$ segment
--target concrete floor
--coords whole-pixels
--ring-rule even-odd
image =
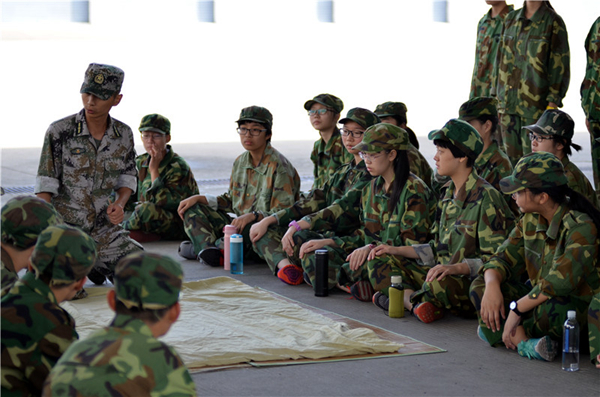
[[[194,374],[198,394],[204,396],[407,396],[417,395],[438,396],[600,396],[600,372],[590,364],[589,354],[581,354],[581,371],[568,373],[561,370],[560,357],[551,363],[527,360],[504,348],[491,348],[476,336],[477,322],[449,316],[432,324],[423,324],[414,318],[391,319],[373,305],[349,299],[349,295],[337,291],[324,298],[314,296],[308,285],[288,286],[273,276],[264,264],[247,264],[243,275],[230,275],[252,286],[257,286],[310,305],[387,329],[445,349],[446,353],[342,362],[259,368],[234,369]],[[226,190],[232,162],[242,150],[240,144],[201,144],[197,143],[173,148],[188,160],[203,192],[218,194]],[[8,193],[0,198],[3,202],[20,192],[32,192],[40,149],[3,149],[1,153],[1,185]],[[225,275],[225,270],[211,268],[194,261],[185,260],[177,255],[178,242],[158,242],[145,245],[147,250],[172,256],[182,263],[187,281]],[[274,142],[273,144],[295,165],[303,179],[303,190],[309,190],[311,183],[312,168],[309,158],[312,141]],[[572,158],[591,180],[591,164],[588,134],[576,134],[574,141],[585,147]],[[433,158],[433,149],[424,137],[420,137],[423,153],[427,159]]]

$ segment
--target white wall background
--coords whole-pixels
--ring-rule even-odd
[[[274,140],[315,140],[317,135],[308,122],[302,103],[320,93],[329,92],[342,98],[346,110],[358,106],[372,109],[379,103],[390,100],[403,102],[407,105],[409,126],[421,137],[456,116],[460,103],[467,101],[474,58],[477,22],[489,8],[482,0],[449,0],[448,5],[449,23],[433,22],[433,0],[335,0],[333,24],[317,22],[315,0],[215,0],[215,24],[197,22],[196,0],[90,0],[90,24],[64,23],[4,23],[0,28],[0,147],[40,147],[48,123],[81,110],[79,91],[87,65],[92,62],[114,64],[125,70],[124,99],[111,115],[130,125],[135,132],[142,115],[159,112],[172,120],[173,143],[238,141],[234,123],[243,107],[255,104],[269,108],[274,116]],[[552,4],[565,21],[569,33],[572,78],[563,109],[575,118],[577,132],[586,130],[578,92],[585,68],[584,40],[593,22],[600,13],[600,0],[553,0]]]

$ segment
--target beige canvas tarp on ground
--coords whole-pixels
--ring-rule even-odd
[[[241,363],[274,362],[305,359],[316,360],[332,357],[351,357],[385,353],[401,353],[405,345],[392,338],[385,339],[378,336],[371,327],[356,327],[357,321],[351,327],[347,322],[337,321],[328,316],[317,313],[318,310],[300,306],[294,302],[261,289],[252,287],[229,277],[218,277],[209,279],[184,283],[181,296],[181,317],[163,340],[176,348],[189,368],[218,367],[233,365]],[[106,326],[114,316],[106,302],[107,287],[88,288],[90,296],[82,301],[67,302],[63,305],[76,320],[77,328],[80,338],[84,338],[96,329]],[[438,352],[443,350],[424,344],[430,351],[416,351],[407,354],[417,354],[421,352]]]

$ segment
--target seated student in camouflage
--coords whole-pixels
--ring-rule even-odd
[[[85,339],[72,344],[58,362],[44,383],[43,396],[196,396],[195,386],[187,368],[174,348],[156,339],[166,334],[180,315],[179,295],[182,285],[183,274],[180,264],[168,256],[138,252],[124,257],[117,266],[114,278],[115,288],[110,290],[107,295],[108,304],[116,314],[109,326],[95,332]]]
[[[119,259],[131,252],[142,248],[139,244],[128,237],[128,233],[120,225],[124,218],[124,208],[130,196],[136,189],[135,151],[132,132],[128,125],[110,117],[109,113],[113,106],[117,106],[123,97],[120,93],[125,73],[117,67],[99,64],[89,64],[80,92],[84,108],[78,113],[52,123],[46,133],[37,174],[35,190],[36,195],[53,204],[67,224],[79,227],[93,238],[98,245],[98,260],[88,278],[98,285],[104,283],[106,275],[110,278]]]
[[[314,144],[313,150],[310,157],[314,165],[314,180],[312,189],[318,189],[323,187],[324,183],[328,180],[338,167],[351,161],[353,156],[346,150],[342,142],[339,129],[336,125],[343,109],[343,102],[336,96],[329,94],[319,94],[312,99],[305,102],[304,107],[308,112],[311,124],[313,128],[319,131],[320,137]]]
[[[591,206],[583,196],[570,188],[561,161],[550,153],[536,152],[525,156],[518,162],[511,176],[500,181],[502,192],[513,196],[523,214],[507,239],[479,271],[479,276],[471,285],[470,296],[479,316],[478,336],[493,347],[503,343],[507,348],[516,349],[521,356],[551,361],[557,352],[557,341],[562,340],[562,328],[568,310],[576,310],[578,322],[584,327],[587,323],[587,310],[593,295],[600,291],[600,278],[598,271],[600,212]]]
[[[409,149],[407,153],[409,157],[410,171],[426,183],[430,188],[433,175],[433,171],[428,162],[419,150],[419,143],[415,134],[407,125],[407,118],[406,116],[407,108],[405,104],[400,102],[387,102],[377,105],[374,113],[378,115],[382,122],[392,124],[403,128],[409,134],[410,144]]]
[[[531,147],[533,152],[548,152],[553,154],[562,162],[570,188],[586,197],[597,209],[600,209],[596,193],[590,182],[579,168],[568,159],[572,152],[571,147],[577,151],[581,151],[581,146],[571,142],[574,134],[574,122],[568,114],[560,110],[554,109],[550,109],[545,111],[540,118],[535,124],[522,127],[529,131],[529,138],[531,141]]]
[[[96,259],[96,244],[93,239],[79,229],[66,225],[48,226],[40,235],[31,257],[28,273],[16,283],[1,300],[1,327],[2,331],[1,346],[1,396],[41,396],[43,382],[52,368],[71,343],[78,338],[73,318],[58,304],[73,298],[78,291],[82,290],[87,275],[93,266]]]
[[[229,190],[224,194],[217,197],[210,195],[195,195],[180,202],[178,209],[179,215],[184,222],[185,231],[191,240],[182,242],[179,249],[179,254],[186,259],[197,259],[211,266],[223,265],[222,239],[224,226],[231,224],[237,228],[238,233],[243,235],[245,256],[253,252],[249,234],[250,226],[275,212],[291,206],[299,197],[300,179],[296,170],[288,160],[271,145],[273,117],[266,108],[255,106],[243,108],[238,121],[238,132],[242,145],[247,150],[234,161]],[[232,218],[228,213],[234,213],[236,217]]]
[[[357,208],[360,202],[360,190],[370,182],[371,177],[358,153],[353,147],[359,143],[365,130],[371,126],[380,122],[379,118],[371,111],[361,108],[354,108],[349,110],[346,117],[339,122],[343,125],[341,132],[343,143],[347,151],[354,156],[352,161],[338,168],[321,188],[311,190],[307,196],[301,199],[288,208],[281,210],[253,225],[250,234],[256,252],[265,259],[272,270],[285,283],[295,285],[303,283],[303,273],[298,256],[299,248],[303,242],[313,239],[321,239],[325,236],[342,235],[349,235],[360,225],[357,214],[353,216],[347,212],[332,223],[322,222],[309,231],[301,232],[310,225],[301,218],[326,208],[338,200],[342,200],[354,203]]]
[[[299,254],[307,281],[314,286],[315,279],[315,250],[323,248],[328,251],[329,263],[329,289],[337,287],[352,294],[354,298],[364,301],[371,301],[374,290],[386,292],[390,284],[390,277],[396,269],[394,251],[398,246],[427,241],[433,215],[433,200],[429,189],[423,181],[410,172],[407,151],[410,145],[406,131],[392,124],[380,123],[367,128],[362,140],[354,149],[359,150],[368,172],[374,177],[363,189],[357,189],[361,199],[357,204],[346,200],[338,200],[331,206],[304,219],[310,228],[324,221],[355,214],[361,225],[351,234],[346,236],[336,236],[319,240],[311,240],[301,245]],[[369,255],[378,252],[377,256]]]
[[[419,259],[419,265],[414,262],[404,262],[399,266],[405,291],[405,307],[424,323],[429,323],[442,317],[445,310],[466,317],[475,316],[475,310],[469,299],[469,285],[484,261],[493,255],[513,227],[514,217],[502,195],[486,181],[477,175],[474,165],[483,148],[483,142],[477,130],[465,121],[451,118],[440,130],[433,130],[429,135],[438,149],[434,158],[438,173],[452,179],[443,189],[437,205],[436,219],[432,229],[433,239],[427,244],[400,247],[397,254],[406,258]],[[377,306],[387,309],[387,300],[381,296],[373,300]]]
[[[590,352],[591,361],[596,367],[600,369],[600,291],[593,296],[588,309],[588,332]]]
[[[177,212],[178,205],[184,199],[199,193],[197,184],[193,174],[187,162],[173,151],[172,147],[168,144],[171,139],[171,123],[167,118],[159,114],[150,114],[143,117],[139,128],[146,153],[137,157],[136,162],[138,173],[138,183],[137,196],[132,196],[128,204],[134,212],[123,222],[123,227],[130,232],[130,237],[141,243],[163,239],[172,240],[182,240],[186,238],[182,221]]]
[[[33,196],[18,196],[9,200],[1,209],[1,287],[3,296],[18,279],[18,272],[26,268],[40,233],[49,226],[63,223],[62,218],[52,205],[41,199]]]

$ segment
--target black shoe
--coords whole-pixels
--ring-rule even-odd
[[[205,264],[214,267],[223,266],[224,262],[224,256],[223,252],[218,248],[214,247],[210,247],[201,251],[198,255],[198,259]]]
[[[180,245],[178,251],[178,252],[180,256],[186,259],[192,260],[196,260],[198,256],[194,255],[194,250],[193,245],[191,241],[182,241]]]
[[[387,312],[389,309],[389,297],[380,292],[376,292],[373,296],[372,298],[372,302],[378,307],[382,309]]]
[[[96,285],[101,285],[105,283],[106,277],[95,268],[91,268],[93,269],[88,273],[88,279],[94,283]]]

